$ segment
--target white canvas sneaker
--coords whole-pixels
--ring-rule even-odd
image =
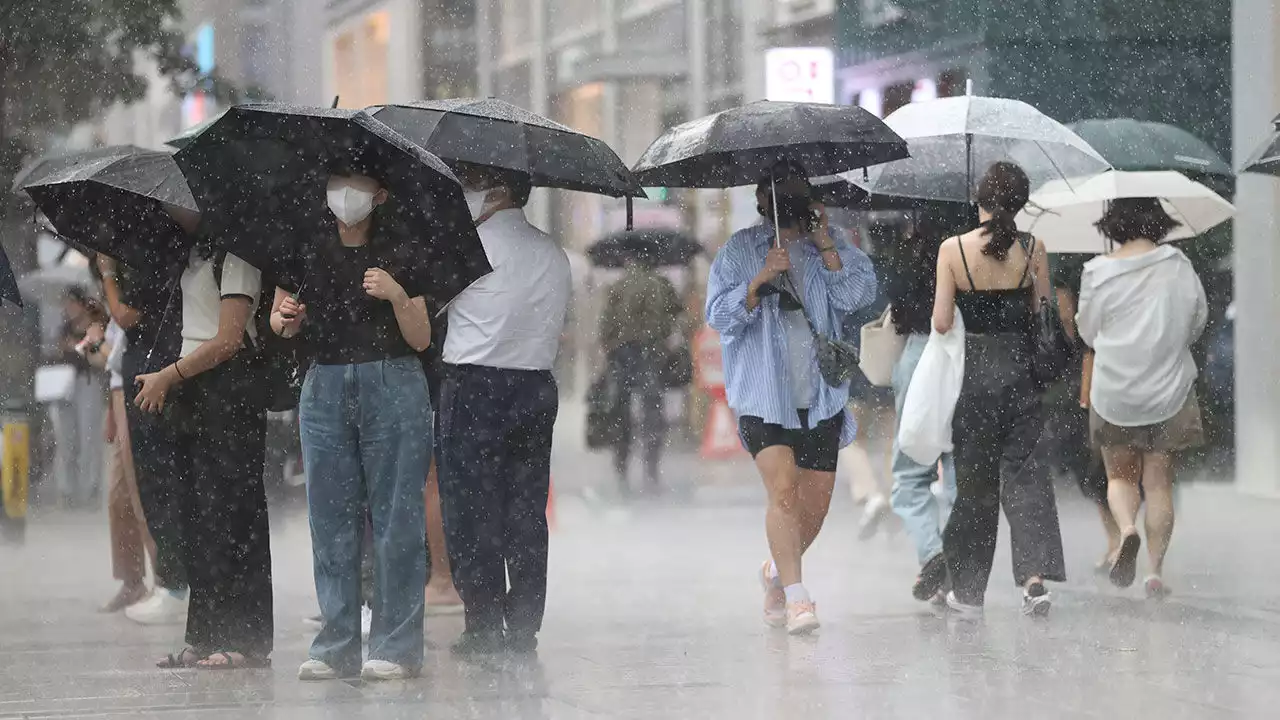
[[[175,591],[157,586],[150,598],[127,608],[125,614],[127,618],[141,625],[169,625],[186,624],[188,609],[188,591]]]

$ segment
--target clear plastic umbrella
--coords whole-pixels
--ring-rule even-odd
[[[1033,189],[1053,180],[1062,180],[1073,186],[1111,168],[1108,162],[1073,131],[1026,103],[1008,99],[968,96],[912,103],[890,114],[884,122],[907,141],[912,157],[872,167],[864,178],[861,170],[845,176],[874,195],[958,202],[974,202],[975,186],[990,165],[1001,160],[1017,163],[1029,176]]]
[[[1181,224],[1162,240],[1168,242],[1195,237],[1230,219],[1236,212],[1232,204],[1204,185],[1174,171],[1131,172],[1109,171],[1071,189],[1063,180],[1047,184],[1033,195],[1027,207],[1017,218],[1019,228],[1038,237],[1051,253],[1107,253],[1110,244],[1093,225],[1105,212],[1108,201],[1123,198],[1158,198],[1171,217]]]

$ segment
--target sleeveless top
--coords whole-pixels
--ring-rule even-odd
[[[970,271],[962,242],[958,242],[961,257],[971,290],[957,290],[956,304],[962,315],[966,333],[981,334],[1018,334],[1031,335],[1034,328],[1032,304],[1034,290],[1033,283],[1028,283],[1034,247],[1034,237],[1027,244],[1025,235],[1020,235],[1019,240],[1028,256],[1027,264],[1016,288],[979,290]]]

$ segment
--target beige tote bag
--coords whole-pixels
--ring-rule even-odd
[[[897,333],[891,318],[892,307],[887,307],[881,317],[861,327],[861,342],[859,366],[869,383],[876,387],[890,387],[892,383],[894,369],[903,352],[906,338]]]

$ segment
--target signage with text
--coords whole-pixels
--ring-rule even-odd
[[[777,101],[833,103],[835,99],[834,78],[834,54],[830,48],[816,47],[799,48],[773,48],[766,53],[766,96],[768,100]]]

